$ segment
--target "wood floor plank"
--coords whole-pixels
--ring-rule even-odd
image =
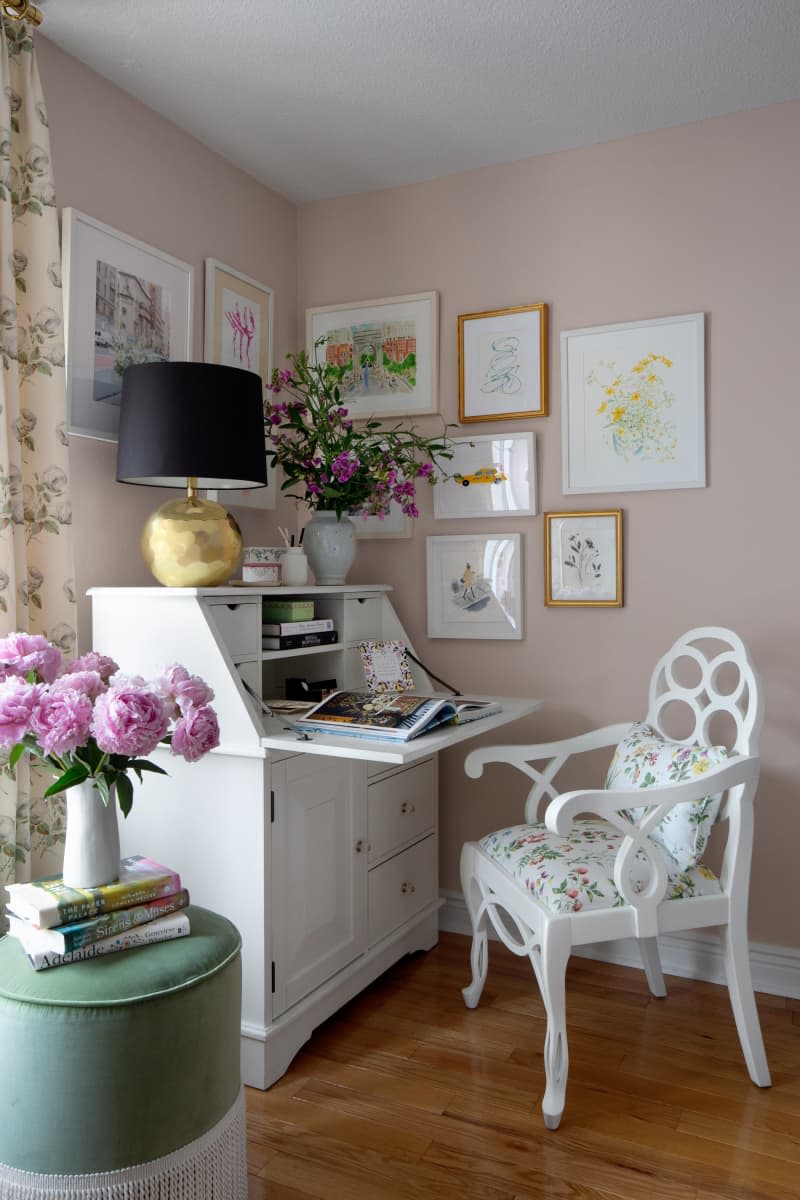
[[[576,958],[568,968],[567,1003],[570,1067],[566,1111],[559,1131],[547,1131],[541,1121],[545,1012],[528,962],[492,946],[489,979],[478,1009],[466,1010],[460,992],[469,977],[469,941],[460,935],[444,934],[434,951],[405,958],[315,1032],[282,1079],[266,1093],[247,1088],[249,1200],[720,1200],[800,1200],[800,1004],[780,997],[758,998],[774,1087],[760,1090],[749,1082],[725,989],[698,981],[668,978],[668,999],[651,997],[642,971]]]

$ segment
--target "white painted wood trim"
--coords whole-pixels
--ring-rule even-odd
[[[726,985],[722,947],[718,938],[712,934],[688,932],[658,935],[661,962],[665,973]],[[750,942],[750,958],[754,989],[758,992],[800,999],[800,948]],[[642,969],[642,960],[634,939],[620,939],[612,941],[573,947],[572,952],[585,957]],[[440,894],[443,902],[439,917],[439,929],[471,936],[470,918],[462,895],[459,891],[442,890]],[[465,979],[469,974],[469,958],[465,955]],[[497,939],[490,927],[489,937]]]

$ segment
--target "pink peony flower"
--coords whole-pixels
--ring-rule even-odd
[[[56,692],[73,691],[84,694],[93,700],[108,689],[98,670],[85,670],[67,673],[58,677],[51,686],[51,691]]]
[[[213,700],[214,692],[199,676],[191,675],[182,665],[175,663],[166,668],[156,682],[157,689],[167,701],[171,716],[177,716],[178,712],[185,712],[188,706],[199,708]]]
[[[76,689],[42,689],[38,705],[32,712],[30,727],[44,753],[62,755],[84,744],[88,738],[92,719],[93,707],[91,697]]]
[[[220,744],[219,727],[215,711],[209,704],[196,707],[189,704],[175,726],[171,745],[172,753],[183,757],[189,763],[195,762],[212,749]]]
[[[108,683],[109,679],[119,670],[118,664],[110,657],[91,651],[68,663],[65,669],[65,674],[72,674],[87,671],[93,671],[98,673],[104,683]]]
[[[149,754],[165,735],[169,726],[168,708],[163,698],[156,691],[123,680],[98,697],[95,705],[91,731],[100,749],[109,753],[141,756]]]
[[[0,641],[0,678],[5,679],[11,676],[25,677],[32,669],[42,682],[50,683],[55,679],[62,667],[62,659],[61,652],[40,635],[31,635],[21,632],[15,632]]]
[[[22,679],[13,676],[0,685],[0,747],[8,749],[21,740],[30,729],[31,718],[39,699],[40,685],[27,683]]]

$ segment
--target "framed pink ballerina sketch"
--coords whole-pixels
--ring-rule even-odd
[[[205,300],[204,361],[250,370],[260,375],[265,385],[269,381],[272,367],[272,325],[273,293],[272,289],[212,258],[206,258],[205,263]]]
[[[271,378],[272,360],[273,290],[250,277],[212,258],[206,258],[205,266],[204,361],[257,372],[265,386]],[[245,491],[226,492],[221,500],[228,507],[274,508],[276,496],[275,473],[269,469],[267,487]],[[210,498],[215,498],[215,493],[209,493]]]

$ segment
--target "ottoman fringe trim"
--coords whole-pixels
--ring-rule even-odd
[[[221,1120],[203,1136],[176,1151],[146,1163],[107,1172],[92,1174],[55,1175],[27,1172],[0,1163],[0,1200],[223,1200],[247,1200],[246,1121],[244,1093],[242,1088],[236,1101]]]

